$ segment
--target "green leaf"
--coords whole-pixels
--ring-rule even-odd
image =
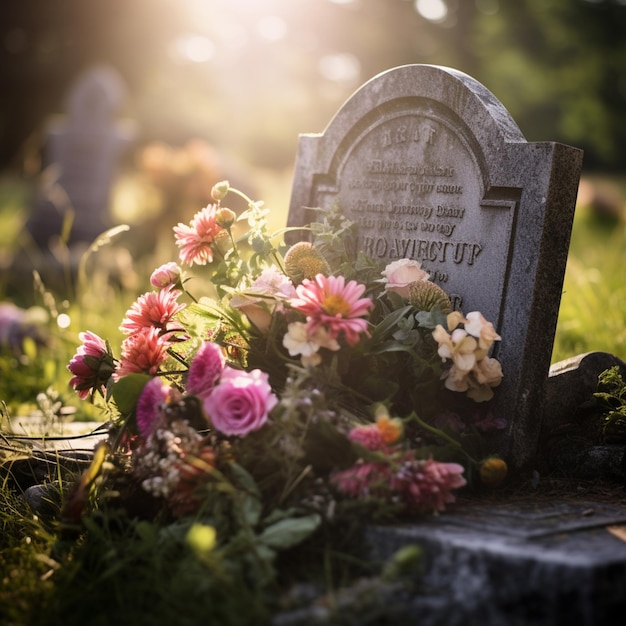
[[[246,521],[249,526],[254,527],[258,524],[262,510],[262,504],[258,497],[255,495],[244,493],[241,499],[241,505],[243,514]]]
[[[264,545],[274,549],[286,549],[294,546],[306,539],[318,528],[321,522],[321,517],[317,514],[312,514],[307,516],[282,520],[266,528],[258,538]]]
[[[145,385],[150,381],[152,377],[146,374],[132,373],[121,378],[111,387],[111,395],[119,410],[123,414],[132,412],[135,408],[138,399]]]

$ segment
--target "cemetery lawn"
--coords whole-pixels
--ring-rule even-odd
[[[605,215],[585,205],[578,205],[576,211],[559,315],[552,359],[553,363],[578,354],[595,351],[607,352],[626,360],[626,283],[623,278],[626,265],[626,216],[622,210],[619,214]],[[623,190],[620,197],[622,207],[626,206],[626,194]]]

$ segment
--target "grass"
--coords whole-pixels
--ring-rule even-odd
[[[554,346],[552,362],[556,362],[575,355],[592,351],[609,352],[626,361],[626,284],[623,273],[626,266],[626,223],[621,215],[602,215],[588,205],[579,205],[574,223]]]

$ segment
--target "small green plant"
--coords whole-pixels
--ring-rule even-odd
[[[614,442],[626,442],[626,384],[620,372],[619,366],[614,366],[600,374],[599,379],[598,391],[594,393],[594,397],[602,413],[602,435],[604,440]]]

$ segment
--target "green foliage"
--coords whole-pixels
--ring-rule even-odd
[[[626,384],[622,377],[618,366],[614,366],[602,373],[599,377],[598,391],[594,393],[594,397],[603,415],[602,432],[604,440],[614,442],[626,442]]]

